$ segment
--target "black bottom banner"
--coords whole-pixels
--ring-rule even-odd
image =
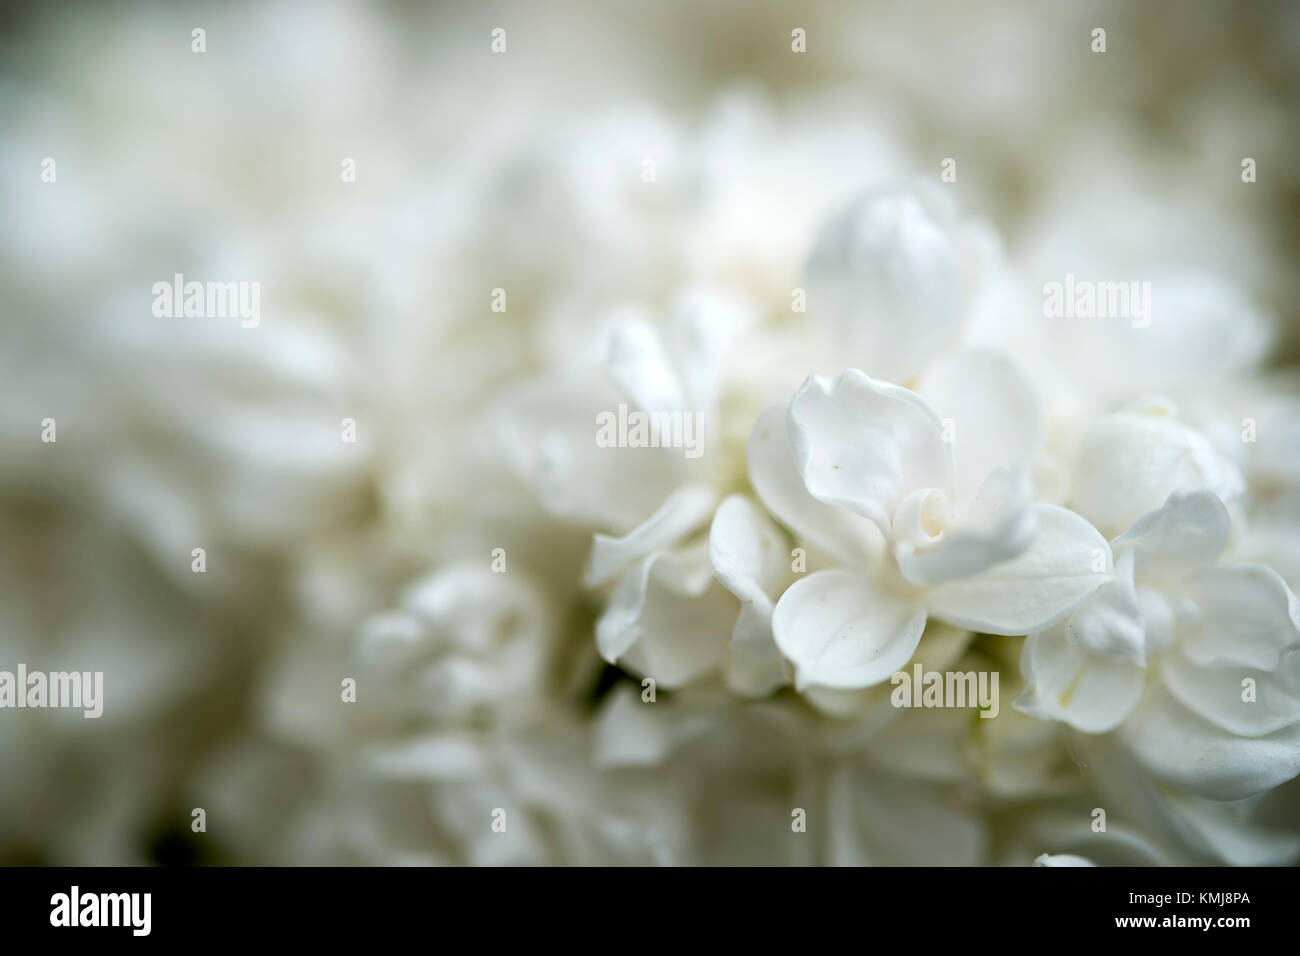
[[[1295,923],[1295,870],[1057,868],[968,870],[952,869],[826,870],[530,870],[194,868],[0,869],[0,907],[7,941],[76,936],[78,943],[286,941],[299,944],[379,943],[389,938],[440,941],[446,931],[474,932],[498,943],[515,935],[533,941],[581,925],[608,930],[613,919],[630,933],[662,938],[686,929],[731,941],[757,934],[766,941],[783,923],[791,934],[841,931],[850,924],[872,943],[914,937],[921,928],[926,944],[972,939],[972,932],[1011,945],[1047,931],[1058,939],[1146,937],[1185,939],[1195,934],[1227,945],[1239,933],[1288,931]]]

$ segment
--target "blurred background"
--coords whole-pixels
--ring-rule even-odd
[[[956,158],[955,203],[991,224],[1029,294],[1066,273],[1141,278],[1175,268],[1226,281],[1277,329],[1268,362],[1283,377],[1300,353],[1299,5],[1289,2],[781,2],[762,0],[571,2],[305,3],[269,2],[16,4],[5,10],[0,56],[0,668],[104,670],[106,710],[100,721],[58,711],[0,711],[0,863],[33,864],[397,862],[493,861],[454,845],[451,807],[424,842],[385,829],[413,795],[371,788],[355,769],[359,754],[398,729],[447,720],[400,682],[339,708],[339,681],[355,672],[357,637],[421,575],[486,553],[483,543],[508,537],[542,596],[496,595],[472,579],[441,581],[495,614],[536,622],[545,692],[453,716],[464,727],[548,727],[546,766],[563,767],[608,682],[591,642],[591,612],[575,592],[590,533],[550,526],[490,462],[476,417],[510,383],[571,358],[591,317],[631,300],[664,303],[687,281],[738,286],[766,313],[787,312],[816,223],[845,198],[874,183],[933,175]],[[261,322],[161,319],[151,312],[154,282],[188,278],[261,283]],[[573,770],[574,802],[595,801],[596,784]],[[508,312],[489,308],[496,288],[509,290]],[[193,808],[206,808],[210,830],[193,832]],[[1256,160],[1257,182],[1242,183],[1243,158]],[[357,441],[340,441],[341,420],[355,420]],[[1106,52],[1091,51],[1095,27],[1106,29]],[[792,30],[805,30],[806,53],[792,51]],[[45,419],[56,421],[57,442],[41,441]],[[518,768],[507,742],[492,758]],[[480,783],[494,771],[459,770]]]

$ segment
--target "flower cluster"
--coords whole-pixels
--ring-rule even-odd
[[[537,421],[535,391],[508,394],[498,416],[531,427],[512,433],[507,448],[525,448],[519,473],[555,517],[573,521],[571,502],[610,504],[584,517],[597,525],[583,579],[596,609],[595,640],[602,657],[638,682],[693,695],[715,685],[739,699],[777,701],[801,716],[826,715],[823,733],[852,736],[863,754],[918,733],[898,711],[898,687],[914,668],[999,668],[1019,658],[1014,710],[1047,726],[1030,734],[1044,769],[1078,758],[1072,796],[1137,790],[1182,842],[1142,846],[1149,858],[1274,863],[1292,858],[1298,839],[1254,824],[1250,812],[1300,772],[1300,606],[1290,584],[1297,568],[1258,561],[1260,525],[1271,524],[1269,500],[1295,500],[1296,460],[1286,428],[1264,436],[1253,419],[1222,427],[1243,400],[1230,379],[1210,390],[1162,371],[1166,389],[1195,399],[1195,416],[1183,416],[1167,394],[1117,401],[1086,378],[1067,378],[1053,352],[989,345],[1016,340],[1014,321],[972,320],[997,264],[977,230],[958,220],[935,189],[880,190],[852,201],[820,227],[806,263],[810,328],[794,317],[738,320],[739,309],[719,294],[693,297],[657,327],[637,318],[612,324],[602,387],[566,377],[567,402]],[[617,400],[644,411],[695,409],[714,425],[709,454],[699,466],[666,450],[596,450],[583,404]],[[1144,335],[1178,338],[1188,351],[1236,356],[1252,351],[1258,325],[1227,309],[1208,318],[1168,308],[1155,323],[1095,329],[1118,349]],[[964,719],[951,773],[970,772],[982,738],[1001,735]],[[1095,835],[1093,856],[1108,857],[1103,798],[1069,829]],[[796,369],[811,373],[787,398],[756,411],[755,394]],[[991,767],[967,795],[983,811],[999,805]],[[805,355],[776,345],[793,324],[802,340],[825,343]],[[1126,798],[1113,804],[1149,837],[1153,825]],[[1103,772],[1076,755],[1095,750],[1123,769]],[[658,501],[641,522],[627,528],[634,503]],[[1233,846],[1204,820],[1233,820]],[[1265,482],[1256,463],[1288,459]],[[935,694],[934,707],[964,706]]]
[[[810,5],[808,76],[756,53],[742,82],[714,54],[743,20],[757,50],[789,56],[787,15],[727,0],[711,22],[670,30],[655,4],[629,4],[634,27],[558,3],[548,64],[521,42],[537,19],[511,18],[508,53],[442,11],[382,16],[327,4],[308,28],[287,4],[214,14],[207,27],[247,70],[217,90],[200,54],[162,74],[144,65],[191,28],[179,13],[127,21],[87,49],[78,19],[43,24],[61,81],[87,102],[11,86],[0,266],[7,297],[0,399],[0,558],[0,663],[105,672],[103,720],[0,711],[0,861],[141,862],[178,843],[209,861],[398,864],[1290,864],[1300,859],[1300,392],[1280,367],[1278,305],[1300,289],[1243,191],[1282,205],[1295,181],[1245,182],[1223,147],[1283,126],[1288,114],[1252,73],[1240,98],[1190,92],[1162,121],[1179,132],[1174,145],[1101,120],[1074,136],[1102,77],[1030,56],[1041,30],[1085,45],[1092,25],[1067,12],[1044,24],[1001,5],[926,35],[901,8],[879,11],[851,43],[859,13]],[[179,276],[260,283],[260,321],[149,313],[149,288]],[[1154,65],[1122,75],[1123,91],[1156,116],[1187,53],[1174,46]],[[700,64],[647,97],[666,43]],[[1115,10],[1111,34],[1152,33],[1143,12]],[[436,41],[418,70],[403,38],[423,26]],[[1235,33],[1213,54],[1235,68],[1251,45]],[[57,184],[29,173],[59,143]],[[588,64],[602,81],[563,86]],[[568,35],[608,40],[574,54]]]

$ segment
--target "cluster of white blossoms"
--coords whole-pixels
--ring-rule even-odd
[[[672,708],[718,693],[737,699],[712,721],[736,721],[754,699],[801,724],[800,759],[826,774],[809,771],[822,813],[877,814],[884,830],[901,821],[853,789],[844,808],[830,799],[840,786],[907,793],[913,781],[877,755],[915,748],[902,763],[923,765],[928,783],[964,784],[915,825],[915,846],[876,847],[867,832],[840,846],[847,820],[824,820],[826,840],[808,858],[961,862],[979,860],[990,827],[1032,826],[1037,809],[1008,808],[1007,798],[1037,798],[1063,821],[1038,849],[1102,859],[1279,863],[1294,859],[1300,843],[1296,827],[1269,828],[1300,768],[1300,621],[1295,562],[1261,563],[1281,502],[1295,501],[1300,462],[1284,391],[1245,399],[1223,375],[1182,383],[1167,365],[1153,370],[1167,391],[1196,394],[1194,425],[1165,394],[1118,401],[1061,368],[1052,354],[988,345],[1016,337],[984,295],[999,265],[984,232],[957,219],[936,187],[875,190],[844,205],[818,231],[805,267],[808,316],[755,318],[723,290],[690,293],[657,325],[637,315],[611,320],[602,378],[565,372],[509,390],[493,416],[505,423],[507,458],[557,520],[596,526],[582,579],[596,613],[595,640],[601,656],[643,687],[675,690]],[[1254,311],[1188,295],[1173,281],[1157,288],[1171,299],[1152,322],[1088,330],[1119,348],[1141,336],[1159,337],[1245,377],[1261,351],[1261,321]],[[593,411],[618,402],[653,417],[687,410],[707,421],[708,452],[698,464],[674,448],[605,448],[592,441]],[[1014,695],[1007,712],[982,699],[984,721],[934,687],[934,716],[904,712],[916,666],[924,673],[995,671]],[[684,732],[650,693],[614,698],[599,721],[603,732],[616,720],[626,748],[657,754]],[[786,398],[762,407],[768,383],[807,374]],[[957,816],[971,830],[945,844]],[[1261,419],[1229,412],[1254,400]],[[806,348],[787,348],[791,327]],[[769,806],[768,828],[783,818]]]
[[[65,96],[21,57],[0,78],[13,118],[1,157],[0,276],[7,290],[0,347],[0,604],[0,666],[104,671],[104,718],[0,709],[0,861],[108,864],[188,857],[213,862],[417,864],[1280,865],[1300,857],[1300,389],[1278,366],[1279,308],[1298,288],[1260,208],[1295,191],[1274,131],[1288,114],[1263,92],[1188,94],[1164,120],[1180,145],[1141,136],[1094,104],[1095,70],[1120,70],[1126,94],[1155,112],[1185,58],[1175,45],[1138,70],[1118,52],[1089,52],[1091,21],[1069,12],[1041,21],[1009,6],[917,24],[907,6],[809,5],[805,52],[791,49],[789,14],[735,1],[683,29],[653,3],[612,14],[558,4],[545,14],[500,7],[510,45],[493,50],[489,20],[411,11],[398,27],[381,14],[325,3],[307,24],[291,3],[212,13],[203,54],[191,51],[189,14],[50,21],[48,44]],[[260,320],[152,314],[150,289],[176,277],[260,283]],[[1234,17],[1186,25],[1221,70],[1245,50],[1201,36]],[[1140,10],[1110,16],[1111,39],[1151,34]],[[1248,184],[1236,150],[1274,156]],[[717,55],[752,48],[742,71]]]

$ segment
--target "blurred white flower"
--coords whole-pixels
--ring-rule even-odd
[[[544,599],[521,570],[499,574],[480,562],[446,566],[407,588],[396,609],[367,619],[356,644],[364,681],[380,699],[376,706],[399,717],[417,715],[440,720],[476,723],[523,718],[546,696],[543,687],[554,650],[554,624]]]
[[[908,384],[928,363],[958,343],[995,257],[994,239],[984,227],[959,220],[948,197],[933,185],[919,184],[913,188],[869,193],[841,209],[820,228],[805,266],[810,308],[816,317],[829,325],[842,365],[860,365],[876,378]]]

